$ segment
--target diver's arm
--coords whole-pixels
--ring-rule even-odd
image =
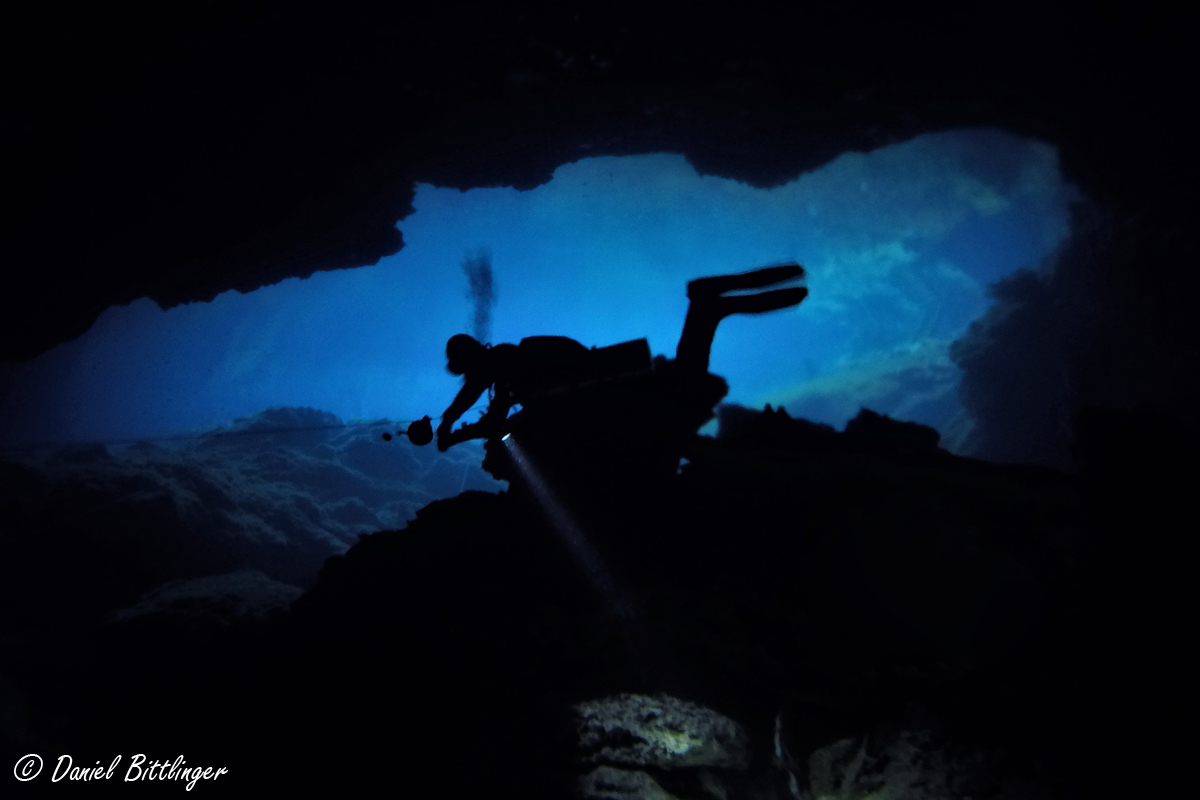
[[[439,449],[444,450],[450,445],[442,446],[444,438],[450,435],[453,425],[470,408],[488,388],[491,383],[468,379],[451,404],[444,413],[437,430]]]
[[[446,430],[443,432],[439,427],[438,448],[443,451],[456,444],[473,439],[486,439],[496,435],[502,426],[512,405],[511,400],[507,400],[507,392],[498,391],[484,414],[477,422],[464,425],[455,431]]]

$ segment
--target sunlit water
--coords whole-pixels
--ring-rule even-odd
[[[730,402],[784,405],[795,414],[840,426],[862,406],[946,430],[961,412],[955,392],[959,377],[946,349],[988,306],[987,285],[1021,267],[1036,266],[1068,237],[1067,207],[1074,193],[1061,177],[1054,147],[991,129],[932,134],[865,154],[849,153],[780,187],[759,190],[730,179],[699,175],[681,155],[592,158],[561,166],[549,183],[528,192],[500,188],[459,191],[418,184],[413,215],[399,222],[407,246],[375,265],[293,279],[246,294],[228,292],[211,301],[162,310],[148,299],[108,309],[85,335],[19,367],[5,368],[3,443],[142,438],[206,429],[272,406],[310,406],[350,419],[406,420],[441,413],[459,387],[444,369],[443,346],[450,334],[471,330],[474,315],[461,265],[465,257],[486,248],[491,255],[497,293],[491,338],[495,343],[540,334],[567,335],[594,346],[647,336],[655,353],[673,354],[686,309],[685,282],[698,276],[740,271],[793,259],[807,267],[811,297],[794,310],[724,321],[716,337],[710,369],[730,380]]]

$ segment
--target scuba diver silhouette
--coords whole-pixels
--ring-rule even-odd
[[[449,339],[446,349],[448,371],[464,377],[464,385],[444,414],[437,430],[437,447],[442,451],[465,440],[493,437],[500,431],[513,404],[527,405],[537,389],[577,371],[595,351],[566,336],[530,336],[516,344],[485,345],[467,334],[457,334]],[[676,352],[676,367],[700,375],[708,373],[711,348],[718,324],[726,317],[736,314],[758,314],[798,305],[809,293],[805,287],[782,288],[758,293],[726,296],[726,292],[761,288],[803,276],[805,271],[798,263],[788,263],[738,274],[699,278],[687,284],[689,307]],[[490,404],[480,420],[454,431],[452,426],[490,388],[493,392]]]
[[[469,335],[457,334],[448,341],[446,349],[447,368],[452,374],[465,376],[464,385],[445,412],[437,429],[437,446],[441,452],[460,442],[476,438],[488,438],[498,431],[513,405],[528,400],[528,389],[535,383],[540,384],[581,364],[591,351],[579,342],[563,336],[535,336],[522,339],[519,344],[484,345]],[[493,395],[486,412],[477,422],[465,425],[457,431],[452,431],[453,424],[490,388]]]

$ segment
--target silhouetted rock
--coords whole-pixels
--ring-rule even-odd
[[[622,694],[576,704],[579,761],[586,766],[597,765],[579,779],[580,794],[585,798],[619,797],[640,800],[670,797],[686,798],[728,795],[731,787],[741,788],[746,782],[742,775],[751,765],[749,738],[739,724],[709,709],[665,695],[654,696]]]
[[[874,740],[840,740],[817,750],[808,758],[809,788],[804,797],[834,800],[855,800],[866,797],[883,797],[907,800],[1045,800],[1053,796],[1049,791],[1030,782],[1027,776],[1014,774],[1010,766],[997,762],[996,756],[952,746],[927,730],[905,730]]]
[[[585,764],[618,764],[630,767],[654,767],[668,769],[707,767],[746,769],[750,762],[749,739],[737,723],[715,712],[669,696],[649,697],[626,693],[577,704],[574,709],[578,716],[580,759]]]
[[[66,463],[86,465],[91,464],[97,464],[111,461],[111,457],[107,448],[101,444],[94,445],[74,446],[64,447],[61,451],[59,457]]]
[[[254,569],[193,579],[171,581],[151,591],[131,607],[114,612],[111,619],[117,623],[166,618],[169,623],[180,627],[221,626],[266,622],[285,613],[302,592],[299,588],[274,581]]]
[[[654,778],[645,772],[625,770],[609,766],[599,766],[580,780],[579,794],[587,800],[679,800],[676,796],[663,789]]]
[[[451,736],[452,721],[477,705],[476,734],[492,743],[470,773],[525,780],[537,773],[544,787],[573,784],[568,705],[608,695],[640,702],[621,692],[669,690],[681,703],[718,708],[748,731],[747,775],[737,780],[707,776],[713,785],[750,787],[761,797],[781,780],[770,742],[774,718],[792,692],[858,697],[859,710],[817,727],[809,714],[800,725],[816,743],[855,733],[853,718],[904,718],[905,696],[921,696],[959,724],[1016,700],[1008,691],[980,703],[973,689],[1001,675],[1023,687],[1053,639],[1074,580],[1069,557],[1078,523],[1070,482],[1035,470],[1014,480],[1012,467],[992,469],[943,453],[932,463],[925,452],[936,447],[926,429],[871,417],[858,434],[831,432],[771,411],[742,422],[802,430],[796,438],[722,435],[693,449],[681,475],[656,482],[657,491],[598,503],[567,503],[569,525],[552,505],[583,490],[577,473],[549,461],[539,491],[488,495],[470,493],[426,507],[406,531],[370,535],[325,567],[316,586],[296,604],[294,621],[303,640],[319,633],[319,651],[356,664],[387,661],[396,646],[379,632],[402,630],[408,678],[435,690],[436,703],[372,687],[366,699],[341,698],[320,712],[334,729],[349,725],[363,702],[388,715],[402,713],[423,736]],[[698,777],[616,775],[649,736],[633,732],[621,742],[596,745],[609,754],[583,773],[588,792],[610,783],[615,796],[703,796]],[[804,446],[815,437],[827,443],[820,451]],[[419,746],[401,734],[399,748]],[[577,448],[577,460],[595,455]]]
[[[862,409],[856,417],[847,422],[845,430],[846,438],[861,446],[889,451],[914,452],[931,451],[936,449],[941,435],[934,428],[916,423],[896,421],[885,415],[880,415],[867,409]]]
[[[240,613],[258,586],[279,600],[276,584],[243,575],[174,584],[148,594],[136,614],[46,650],[14,679],[23,708],[6,735],[20,743],[134,742],[148,728],[164,739],[226,761],[249,783],[345,792],[376,785],[377,768],[345,772],[346,763],[418,765],[423,773],[446,776],[457,795],[482,796],[515,788],[528,797],[788,798],[806,787],[812,796],[855,797],[886,790],[901,798],[1070,798],[1143,781],[1141,773],[1112,766],[1120,752],[1146,759],[1155,747],[1132,732],[1155,728],[1192,681],[1183,652],[1164,637],[1181,622],[1174,591],[1138,592],[1168,569],[1126,558],[1108,523],[1134,524],[1138,498],[1104,495],[1142,462],[1100,455],[1106,440],[1122,455],[1152,441],[1143,461],[1173,436],[1101,433],[1111,425],[1091,422],[1090,469],[1077,479],[1044,469],[988,464],[944,453],[926,430],[863,413],[856,431],[837,432],[777,413],[725,409],[717,438],[693,438],[683,470],[604,483],[613,494],[586,499],[581,473],[550,459],[571,453],[546,447],[539,491],[468,492],[424,506],[404,529],[371,533],[325,564],[315,584],[282,616]],[[620,471],[643,451],[574,451],[593,468]],[[72,693],[56,696],[63,678],[39,680],[26,673],[32,663],[68,665]],[[194,711],[176,716],[156,698],[180,685],[189,687]],[[52,710],[69,721],[63,731],[28,730]],[[1155,544],[1177,571],[1184,562],[1166,535]],[[272,759],[305,769],[283,777],[269,768]],[[1148,691],[1164,705],[1153,714],[1139,704]],[[1160,642],[1135,634],[1151,618]],[[1114,581],[1130,584],[1112,601]],[[1171,664],[1145,654],[1173,654]],[[572,440],[600,447],[603,438]]]
[[[1196,241],[1172,214],[1133,214],[1089,200],[1072,206],[1073,235],[1045,264],[1010,275],[990,289],[997,303],[951,347],[950,354],[962,371],[959,394],[974,424],[964,451],[989,460],[1043,464],[1065,469],[1074,468],[1071,444],[1078,416],[1093,408],[1124,409],[1154,407],[1195,427],[1200,424],[1200,344],[1193,304],[1200,287],[1195,270],[1182,266],[1197,263]]]
[[[535,11],[507,4],[462,11],[430,6],[414,17],[409,10],[382,6],[369,13],[252,13],[233,21],[171,21],[172,45],[141,34],[134,18],[96,10],[65,31],[47,9],[29,5],[11,25],[21,31],[56,31],[62,56],[37,84],[14,88],[5,134],[8,151],[28,154],[8,175],[15,216],[3,260],[23,274],[0,295],[3,357],[28,357],[84,331],[101,309],[148,295],[168,307],[330,269],[368,265],[403,246],[395,222],[410,213],[414,181],[463,189],[481,186],[534,187],[580,155],[683,152],[699,171],[761,186],[781,185],[847,151],[861,152],[925,132],[967,125],[992,125],[1044,138],[1060,148],[1072,182],[1133,210],[1164,209],[1184,221],[1194,205],[1190,130],[1188,33],[1149,8],[1118,17],[1066,7],[1000,16],[975,7],[941,5],[920,12],[879,4],[862,13],[835,4],[711,16],[609,4]],[[32,64],[45,50],[46,40],[32,35],[8,48],[14,64]],[[123,86],[122,103],[111,102],[111,86]],[[804,58],[795,57],[796,36],[804,37]],[[1129,58],[1111,57],[1116,41]]]
[[[720,405],[717,411],[719,430],[717,437],[719,442],[737,444],[745,447],[760,446],[777,447],[781,445],[822,449],[826,449],[834,445],[837,432],[832,426],[822,423],[815,423],[802,419],[792,419],[784,408],[774,409],[769,405],[761,412],[731,404]]]

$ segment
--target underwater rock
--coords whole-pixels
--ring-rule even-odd
[[[281,619],[245,617],[241,604],[277,609],[285,600],[278,575],[196,579],[151,593],[141,605],[148,613],[104,628],[95,653],[83,636],[65,637],[79,652],[59,653],[43,647],[59,638],[30,634],[30,612],[17,631],[40,658],[17,686],[38,719],[64,684],[50,666],[79,664],[81,694],[95,699],[78,712],[79,741],[154,730],[167,741],[222,743],[244,775],[264,770],[263,747],[282,763],[305,765],[296,788],[365,789],[379,778],[367,770],[348,778],[340,764],[392,764],[398,753],[428,773],[454,775],[455,796],[484,797],[511,785],[527,797],[753,799],[850,798],[1003,800],[1039,796],[1011,777],[1013,763],[1035,763],[1068,788],[1123,777],[1112,765],[1151,719],[1134,715],[1148,690],[1123,676],[1113,605],[1094,605],[1113,591],[1109,581],[1081,582],[1083,533],[1103,533],[1108,520],[1131,521],[1146,495],[1115,490],[1145,463],[1106,455],[1124,469],[1086,487],[1045,470],[981,463],[939,451],[883,450],[773,411],[741,420],[784,435],[707,439],[691,453],[684,469],[641,494],[642,506],[615,495],[575,504],[559,470],[542,470],[573,523],[549,513],[546,495],[470,491],[426,505],[404,529],[371,533],[325,564],[317,581]],[[10,552],[0,589],[24,608],[50,607],[49,576],[29,571],[54,546],[66,575],[100,599],[99,558],[81,541],[24,536]],[[34,469],[0,464],[10,487],[0,499],[19,520],[20,499],[53,494],[53,483]],[[198,692],[204,719],[167,714],[156,691],[186,685]],[[165,578],[145,575],[130,596],[107,598],[95,614],[131,605]],[[1151,664],[1164,696],[1184,696],[1183,657],[1174,676]],[[918,732],[944,730],[949,746]],[[1083,490],[1092,507],[1104,520],[1079,508]],[[31,620],[49,631],[50,611]],[[96,663],[112,666],[82,682]],[[397,720],[380,737],[379,720]],[[1066,791],[1054,796],[1107,796]]]
[[[613,763],[674,769],[706,766],[746,770],[750,762],[749,743],[745,732],[738,723],[712,710],[665,695],[652,697],[634,694],[621,694],[578,704],[574,708],[579,717],[579,744],[584,763]]]
[[[609,766],[600,766],[580,780],[580,795],[587,800],[681,800],[676,796],[666,791],[646,772],[625,770]]]
[[[903,730],[880,741],[864,739],[843,739],[816,750],[809,758],[810,789],[799,794],[800,800],[859,800],[863,798],[886,798],[890,800],[1016,800],[1034,800],[1051,797],[1036,786],[1014,775],[1010,765],[1002,765],[995,755],[939,742],[935,734],[927,730]]]
[[[863,408],[857,416],[847,422],[844,433],[848,439],[872,444],[881,449],[890,450],[917,451],[936,449],[940,440],[940,435],[936,429],[919,423],[899,421]]]
[[[808,451],[868,452],[882,454],[926,454],[939,452],[940,434],[934,428],[914,422],[899,421],[865,408],[847,423],[843,432],[839,432],[829,425],[791,417],[784,408],[774,409],[769,405],[761,412],[733,404],[723,404],[717,410],[719,426],[717,441],[728,446],[802,449]]]
[[[62,462],[68,464],[83,465],[104,464],[112,461],[111,455],[106,447],[102,444],[87,444],[89,445],[65,446],[58,452],[58,459]]]
[[[242,571],[187,580],[173,580],[149,592],[135,606],[115,612],[112,616],[114,623],[143,618],[170,616],[189,625],[224,626],[240,623],[267,621],[283,614],[302,592],[298,587],[273,580],[257,570]]]
[[[791,418],[784,408],[773,409],[769,405],[761,412],[734,404],[722,404],[717,408],[718,429],[717,440],[723,444],[749,447],[786,445],[810,448],[830,449],[839,442],[838,432],[830,425]]]

